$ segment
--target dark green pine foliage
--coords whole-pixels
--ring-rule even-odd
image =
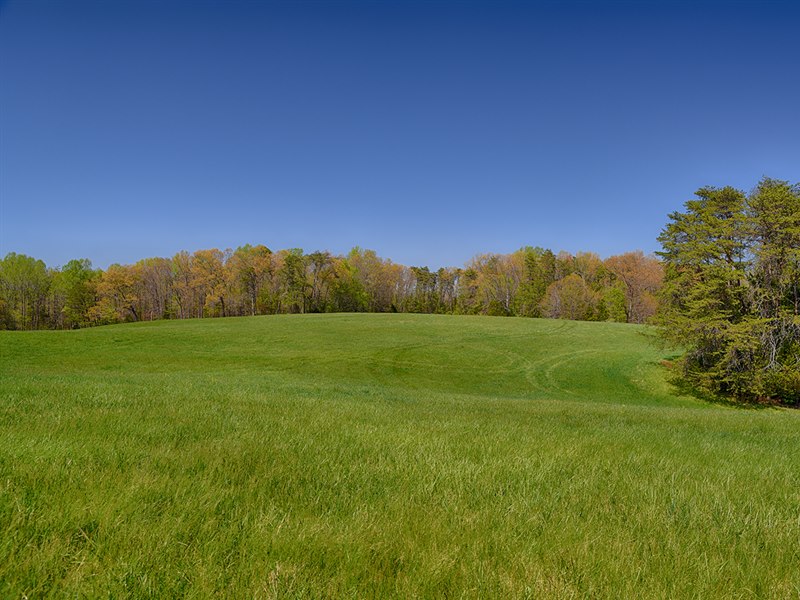
[[[701,188],[694,199],[686,203],[686,213],[671,213],[669,223],[659,237],[666,269],[665,282],[661,295],[660,320],[664,336],[672,342],[688,349],[681,362],[685,376],[697,387],[744,400],[770,399],[789,404],[800,403],[800,318],[798,314],[798,276],[800,269],[800,189],[785,182],[764,178],[749,196],[733,188]]]
[[[800,184],[792,186],[782,181],[763,179],[749,198],[748,216],[755,260],[750,277],[752,323],[753,333],[745,330],[744,334],[759,339],[758,352],[753,358],[763,370],[760,393],[769,396],[781,396],[794,403],[800,403]]]

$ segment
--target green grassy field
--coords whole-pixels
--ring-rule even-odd
[[[677,395],[659,362],[669,354],[653,344],[647,329],[631,325],[503,318],[406,315],[307,315],[132,324],[70,332],[0,332],[0,597],[418,597],[797,598],[800,594],[800,415],[796,411],[735,409]]]

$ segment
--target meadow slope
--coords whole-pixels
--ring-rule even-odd
[[[765,597],[784,598],[800,596],[800,414],[796,411],[735,409],[680,396],[667,382],[660,361],[668,356],[642,327],[620,324],[481,317],[361,314],[283,316],[133,324],[66,332],[0,332],[0,597],[159,597]]]

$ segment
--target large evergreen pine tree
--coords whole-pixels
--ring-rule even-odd
[[[764,178],[749,196],[732,188],[701,188],[694,199],[686,203],[687,212],[670,214],[670,221],[659,237],[666,268],[666,278],[661,298],[661,330],[667,339],[688,349],[681,362],[686,377],[694,384],[711,391],[744,399],[772,399],[791,404],[800,402],[800,321],[798,295],[800,283],[800,186]]]

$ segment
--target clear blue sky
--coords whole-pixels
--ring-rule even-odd
[[[652,251],[669,212],[678,210],[700,185],[732,185],[749,190],[762,175],[800,181],[800,3],[762,2],[549,2],[205,2],[9,0],[0,4],[0,255],[12,251],[33,255],[54,266],[76,257],[90,257],[96,266],[202,248],[262,243],[274,249],[294,247],[343,253],[356,244],[407,265],[459,266],[478,252],[510,252],[525,244],[607,255],[634,249]]]

